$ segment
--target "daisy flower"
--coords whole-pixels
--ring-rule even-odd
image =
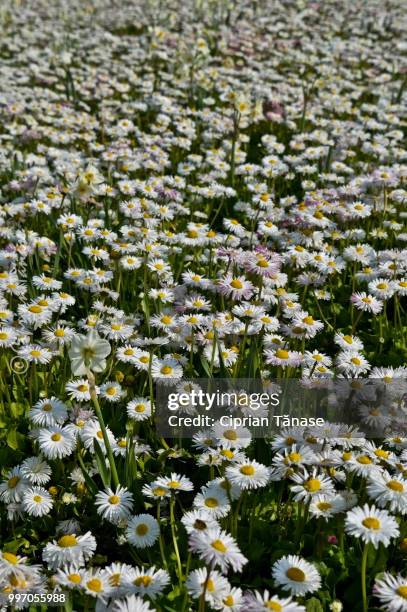
[[[230,510],[230,504],[226,493],[218,487],[205,486],[200,493],[197,494],[194,500],[193,504],[196,509],[205,511],[207,514],[215,519],[226,516]]]
[[[340,495],[329,495],[318,495],[312,498],[309,509],[311,516],[318,518],[323,517],[327,522],[333,515],[346,511],[346,504],[344,498]]]
[[[173,472],[172,471],[171,476],[167,477],[162,476],[162,477],[157,478],[155,482],[156,486],[161,486],[175,493],[182,491],[193,491],[193,485],[190,479],[186,477]]]
[[[96,548],[96,540],[89,531],[83,535],[69,534],[65,534],[58,539],[48,543],[45,547],[42,554],[43,561],[48,564],[50,569],[56,569],[70,563],[81,566],[92,557]]]
[[[94,440],[96,440],[100,446],[103,452],[106,453],[103,434],[98,421],[94,420],[89,420],[84,426],[84,427],[79,430],[79,434],[83,442],[85,447],[93,452],[94,450]],[[106,427],[106,433],[108,437],[109,441],[112,446],[115,444],[115,440],[114,436],[109,427]]]
[[[227,595],[230,588],[230,585],[228,581],[221,573],[216,570],[212,569],[208,578],[208,569],[205,567],[192,571],[188,576],[186,582],[186,588],[193,599],[199,599],[202,595],[206,585],[205,596],[205,600],[213,607],[215,606],[215,602],[220,600]]]
[[[388,572],[386,572],[376,579],[373,589],[374,596],[380,599],[383,608],[388,612],[406,612],[407,608],[407,578],[402,577],[399,573],[396,577],[392,575]]]
[[[55,581],[60,585],[68,589],[81,588],[85,574],[85,570],[82,568],[74,564],[68,564],[62,568],[58,568],[54,577]]]
[[[11,327],[0,327],[0,346],[4,348],[5,347],[10,347],[14,345],[16,343],[17,339],[17,334],[15,330]]]
[[[126,391],[122,389],[121,385],[118,382],[109,381],[100,386],[99,391],[100,396],[107,401],[111,403],[115,403],[120,401],[126,394]]]
[[[21,502],[23,493],[31,483],[24,475],[20,466],[16,466],[8,472],[5,480],[0,483],[0,498],[2,502],[8,504],[11,502]]]
[[[190,550],[198,554],[207,564],[218,565],[222,572],[226,572],[230,567],[236,572],[240,572],[247,561],[240,551],[233,537],[219,528],[215,528],[202,532],[196,531],[190,535]]]
[[[52,358],[53,354],[48,348],[35,344],[25,346],[17,351],[17,354],[23,359],[31,363],[40,364],[46,364],[50,362]]]
[[[128,588],[132,593],[153,599],[160,595],[166,586],[169,584],[170,580],[169,574],[165,570],[157,569],[154,565],[146,570],[143,568],[135,568],[129,581],[124,583],[124,587]]]
[[[393,512],[403,514],[407,514],[407,481],[400,476],[391,476],[387,471],[378,472],[369,480],[366,490],[370,498],[374,500],[379,507],[383,508],[387,506]]]
[[[130,419],[137,421],[142,421],[148,419],[152,413],[151,404],[151,400],[141,397],[136,397],[127,404],[127,413]]]
[[[359,310],[369,312],[375,315],[382,311],[383,306],[383,302],[371,295],[369,295],[364,292],[357,292],[352,294],[351,299],[351,303]]]
[[[276,366],[284,367],[297,367],[302,362],[303,356],[301,352],[288,350],[281,348],[279,348],[275,350],[265,350],[264,352],[266,359],[266,363]]]
[[[336,359],[336,364],[339,370],[343,372],[346,375],[356,376],[367,373],[371,367],[368,361],[361,353],[353,351],[341,351]]]
[[[71,455],[76,445],[76,440],[68,430],[64,427],[53,426],[48,429],[39,429],[37,440],[41,451],[48,459],[53,459],[65,457]]]
[[[104,491],[97,494],[95,498],[95,506],[96,504],[98,514],[113,524],[117,524],[122,520],[128,518],[131,512],[133,503],[133,498],[132,494],[128,492],[126,488],[119,486],[115,492],[112,489],[108,488]]]
[[[68,414],[66,405],[56,397],[53,396],[49,399],[40,399],[30,410],[28,415],[33,424],[43,427],[51,426],[63,423],[67,418]]]
[[[65,389],[70,398],[70,399],[78,401],[90,401],[90,388],[89,383],[87,379],[79,379],[77,380],[69,381],[66,385]]]
[[[267,589],[262,593],[256,590],[252,593],[249,592],[245,594],[243,602],[243,609],[247,612],[263,612],[267,610],[273,610],[277,612],[305,612],[305,607],[296,603],[291,597],[283,599],[279,597],[271,595]]]
[[[334,487],[330,478],[321,474],[318,474],[315,468],[311,474],[304,468],[303,474],[292,474],[291,478],[296,484],[291,487],[291,491],[295,494],[294,497],[295,501],[310,501],[315,496],[323,494],[334,494]]]
[[[163,359],[165,360],[156,359],[153,363],[151,370],[151,374],[154,379],[177,379],[182,377],[183,373],[183,369],[176,359]]]
[[[224,425],[223,426],[220,421],[215,423],[212,432],[213,437],[218,441],[218,444],[226,448],[233,448],[237,449],[242,448],[246,448],[250,445],[252,437],[249,429],[242,427],[231,428]]]
[[[206,508],[197,508],[196,510],[192,510],[185,513],[181,519],[181,521],[189,535],[196,531],[205,531],[209,529],[219,527],[217,520],[211,515],[207,512]]]
[[[44,489],[40,487],[35,487],[29,489],[24,492],[22,500],[22,508],[31,516],[43,516],[49,514],[53,506],[52,496]]]
[[[272,575],[277,585],[286,591],[290,591],[293,595],[300,596],[317,591],[321,585],[321,579],[319,573],[314,565],[295,555],[284,556],[272,566]]]
[[[225,474],[232,484],[239,486],[242,490],[249,489],[255,489],[266,486],[270,477],[270,471],[268,467],[254,460],[245,460],[227,467]]]
[[[366,543],[372,543],[376,549],[379,543],[383,543],[387,547],[391,539],[399,535],[399,529],[395,518],[386,511],[377,509],[374,505],[370,507],[366,504],[362,507],[357,507],[347,512],[345,519],[345,531],[355,537],[360,538]]]
[[[151,547],[155,542],[159,536],[160,529],[157,520],[149,514],[140,514],[131,518],[128,523],[125,534],[129,542],[137,548],[142,548]]]
[[[243,594],[242,590],[238,587],[230,587],[224,595],[220,596],[216,594],[214,597],[214,601],[213,606],[216,610],[220,610],[223,612],[239,612],[242,610],[243,598]]]
[[[92,568],[84,573],[83,580],[81,586],[86,594],[104,601],[108,598],[113,589],[109,582],[108,577],[104,571],[97,568]]]
[[[230,297],[234,300],[239,300],[243,299],[248,300],[252,296],[254,292],[254,288],[253,284],[242,276],[235,277],[231,275],[229,275],[218,282],[217,287],[220,294],[225,296]]]
[[[153,608],[151,608],[149,603],[145,601],[141,598],[133,594],[128,596],[124,599],[119,599],[115,600],[112,609],[113,612],[154,612]]]
[[[50,479],[52,472],[51,467],[43,460],[41,456],[33,456],[25,459],[21,465],[21,474],[33,484],[38,485],[43,485],[47,483]]]
[[[355,352],[362,351],[364,347],[362,341],[358,337],[351,335],[345,335],[340,333],[336,333],[334,337],[335,343],[339,345],[339,347],[345,351],[353,351]]]

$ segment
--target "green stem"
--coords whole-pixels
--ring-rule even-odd
[[[170,518],[171,530],[173,542],[174,550],[177,562],[178,573],[179,581],[182,582],[183,575],[182,570],[182,566],[178,547],[176,530],[174,510],[175,498],[173,494],[170,499]]]
[[[369,545],[369,543],[365,543],[361,564],[361,582],[362,592],[363,612],[368,612],[368,608],[366,588],[366,574],[367,560]]]
[[[114,457],[108,436],[100,406],[97,398],[95,386],[95,378],[93,374],[90,370],[87,370],[87,374],[89,382],[91,399],[94,406],[96,415],[98,419],[99,425],[100,425],[107,454],[111,472],[113,482],[116,488],[120,487],[120,483],[115,463]]]

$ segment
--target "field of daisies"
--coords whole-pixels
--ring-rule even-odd
[[[358,416],[384,433],[379,439],[366,436],[361,425],[338,420],[325,427],[283,426],[273,436],[253,439],[247,428],[209,427],[183,439],[161,435],[155,421],[157,383],[190,379],[253,379],[266,381],[296,379],[306,388],[344,380],[358,397],[372,379],[383,387],[395,410],[407,390],[407,153],[405,148],[407,83],[406,3],[399,0],[126,0],[2,0],[0,10],[0,609],[135,612],[261,612],[407,611],[407,439],[406,414],[390,435],[380,401]]]

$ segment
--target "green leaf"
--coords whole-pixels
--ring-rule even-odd
[[[324,612],[321,603],[317,598],[313,597],[307,601],[306,604],[306,611],[309,612]]]
[[[221,350],[220,349],[220,343],[218,337],[216,329],[214,332],[215,333],[216,349],[218,352],[220,368],[220,372],[221,378],[225,378],[226,379],[230,378],[230,374],[229,370],[225,366]]]
[[[208,378],[212,378],[213,376],[210,371],[210,367],[209,363],[206,358],[202,353],[200,356],[200,358],[201,364]]]
[[[8,432],[6,440],[7,440],[7,445],[14,450],[20,449],[20,450],[24,448],[25,444],[25,437],[14,428]]]
[[[90,492],[94,495],[98,492],[98,488],[90,476],[83,462],[82,458],[78,453],[78,460],[87,486]]]
[[[106,466],[106,462],[105,457],[99,444],[95,438],[94,441],[94,448],[96,456],[96,461],[102,481],[105,487],[110,487],[111,481],[111,476],[109,468]]]

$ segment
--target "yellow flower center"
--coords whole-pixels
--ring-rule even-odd
[[[330,509],[333,506],[328,502],[319,502],[317,505],[318,509],[322,510],[320,511],[325,511]]]
[[[384,449],[378,449],[374,451],[374,454],[378,457],[387,459],[390,453],[389,451],[385,451]]]
[[[77,545],[77,540],[75,536],[73,535],[66,535],[59,538],[58,543],[59,547],[63,548],[67,548],[72,547]]]
[[[362,455],[357,458],[358,463],[362,464],[363,465],[368,465],[372,463],[372,459],[371,459],[366,455]]]
[[[42,310],[41,306],[35,305],[28,307],[29,312],[36,314],[40,314],[41,313],[43,309]]]
[[[253,466],[251,465],[245,465],[240,467],[240,473],[246,476],[252,476],[255,472],[255,470]]]
[[[3,559],[4,559],[9,563],[13,565],[16,565],[18,562],[18,557],[12,553],[8,552],[3,552],[2,555]]]
[[[144,536],[148,533],[149,529],[147,525],[144,523],[139,523],[141,524],[137,525],[136,530],[135,530],[137,535],[140,536]]]
[[[89,580],[86,584],[87,588],[91,591],[98,593],[101,592],[103,588],[101,580],[100,580],[96,578]]]
[[[396,591],[398,595],[404,599],[407,599],[407,585],[402,585],[398,587]]]
[[[52,434],[51,439],[51,440],[55,442],[60,441],[62,437],[60,433],[56,432]]]
[[[168,482],[168,487],[173,488],[179,488],[181,483],[178,481],[172,480]]]
[[[162,496],[166,494],[167,492],[167,490],[162,487],[157,487],[153,489],[153,494],[156,496]]]
[[[212,542],[211,541],[211,546],[217,551],[223,554],[227,552],[227,548],[223,542],[221,540],[217,539]]]
[[[278,349],[275,354],[275,355],[278,359],[287,360],[289,357],[289,352],[283,349]]]
[[[302,319],[302,320],[305,324],[310,325],[312,325],[314,322],[314,320],[312,316],[307,316]]]
[[[39,503],[42,501],[42,497],[39,495],[34,495],[33,500],[34,502]]]
[[[290,567],[286,572],[286,576],[291,580],[297,582],[304,582],[304,581],[306,577],[304,572],[300,569],[295,567]]]
[[[292,462],[297,462],[301,461],[301,457],[302,458],[300,454],[295,452],[293,452],[288,455],[288,459]]]
[[[109,503],[113,505],[116,505],[120,503],[120,497],[116,495],[113,495],[108,498]]]
[[[274,612],[282,612],[283,610],[282,606],[277,602],[275,601],[269,600],[269,601],[265,603],[266,610],[267,609],[271,610]]]
[[[210,508],[215,508],[219,506],[219,503],[217,499],[212,497],[205,499],[205,505]]]
[[[121,585],[121,574],[119,573],[114,573],[116,574],[112,574],[109,578],[109,582],[112,586],[117,587]]]
[[[151,577],[147,575],[137,577],[134,581],[134,584],[139,587],[141,586],[146,587],[148,587],[152,580],[152,578]]]
[[[225,430],[223,433],[223,437],[231,441],[236,440],[238,436],[237,435],[236,431],[232,430]]]
[[[404,487],[402,483],[396,480],[392,480],[388,482],[387,481],[386,486],[391,490],[397,492],[402,492],[404,491]]]
[[[16,487],[20,480],[20,477],[16,476],[12,476],[8,481],[7,485],[9,489],[12,489]]]
[[[321,484],[319,480],[314,478],[310,478],[304,483],[304,487],[308,492],[313,493],[319,491],[321,487]]]
[[[363,518],[362,525],[371,530],[378,530],[382,527],[381,526],[380,520],[374,517],[368,517],[364,519]]]
[[[82,579],[80,575],[81,574],[73,573],[68,576],[69,581],[75,584],[79,584],[80,583]]]
[[[160,371],[162,374],[167,375],[171,374],[173,370],[173,368],[167,365],[165,366],[163,366]]]
[[[242,289],[243,285],[243,283],[238,279],[234,279],[230,282],[230,286],[235,289]]]

